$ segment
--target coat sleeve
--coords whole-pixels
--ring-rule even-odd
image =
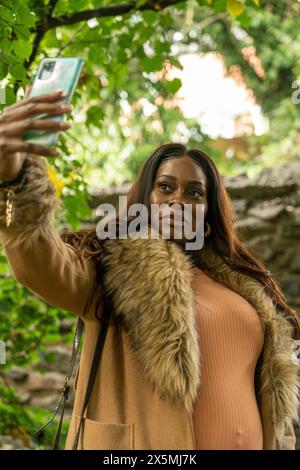
[[[12,222],[7,228],[5,215],[7,195],[6,191],[0,189],[0,240],[4,251],[15,279],[49,304],[71,312],[82,317],[84,309],[93,294],[96,274],[91,261],[81,256],[73,246],[63,242],[55,228],[53,219],[55,211],[61,204],[55,193],[55,188],[48,175],[48,165],[40,156],[28,155],[24,162],[24,170],[21,185],[15,189],[15,194],[11,196],[13,205]]]

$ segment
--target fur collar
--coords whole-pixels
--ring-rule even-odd
[[[149,238],[106,240],[103,261],[106,267],[105,286],[114,303],[115,315],[120,317],[123,325],[128,334],[131,345],[140,361],[146,377],[152,385],[158,389],[162,398],[182,401],[190,414],[201,383],[201,361],[194,312],[194,293],[191,287],[192,273],[190,269],[193,265],[190,259],[177,245],[160,237],[158,240]],[[298,392],[300,384],[298,375],[299,367],[292,359],[292,348],[291,327],[284,315],[275,305],[260,283],[251,277],[232,270],[214,250],[204,246],[199,252],[200,267],[208,272],[211,277],[243,296],[256,310],[262,321],[265,333],[265,341],[260,372],[260,392],[266,388],[270,394],[271,414],[279,442],[283,437],[285,419],[298,419]]]

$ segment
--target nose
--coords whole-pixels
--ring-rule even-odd
[[[173,193],[168,201],[168,205],[179,204],[183,210],[184,206],[184,199],[182,194],[179,190]]]
[[[175,205],[176,209],[175,210],[179,211],[180,214],[183,213],[184,209],[184,205],[183,201],[179,200],[172,200],[172,202],[169,201],[168,204],[169,207],[173,207],[171,206]]]

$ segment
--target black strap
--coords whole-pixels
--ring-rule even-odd
[[[94,353],[87,386],[80,416],[80,420],[72,448],[72,450],[76,450],[78,445],[79,437],[83,421],[84,413],[86,409],[92,390],[95,380],[101,357],[108,328],[109,323],[109,319],[111,312],[111,308],[104,308],[103,314],[101,318],[101,324]]]
[[[82,319],[78,317],[76,328],[73,345],[71,358],[68,372],[66,376],[61,396],[55,409],[51,417],[48,422],[39,429],[33,433],[34,435],[38,435],[53,421],[61,405],[63,405],[62,411],[53,449],[58,449],[63,417],[64,413],[65,403],[68,398],[70,387],[70,380],[76,360],[77,354],[79,349],[80,343],[84,328],[84,323]]]

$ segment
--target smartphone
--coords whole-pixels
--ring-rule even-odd
[[[32,97],[53,92],[62,88],[64,92],[60,100],[61,104],[68,104],[70,103],[80,75],[84,62],[81,58],[69,57],[71,58],[49,58],[43,59],[40,63],[28,97]],[[56,145],[60,131],[55,131],[51,132],[42,130],[32,130],[23,134],[23,139],[29,142],[49,147]],[[33,119],[42,119],[44,118],[57,121],[65,121],[65,114],[56,115],[36,114]]]

